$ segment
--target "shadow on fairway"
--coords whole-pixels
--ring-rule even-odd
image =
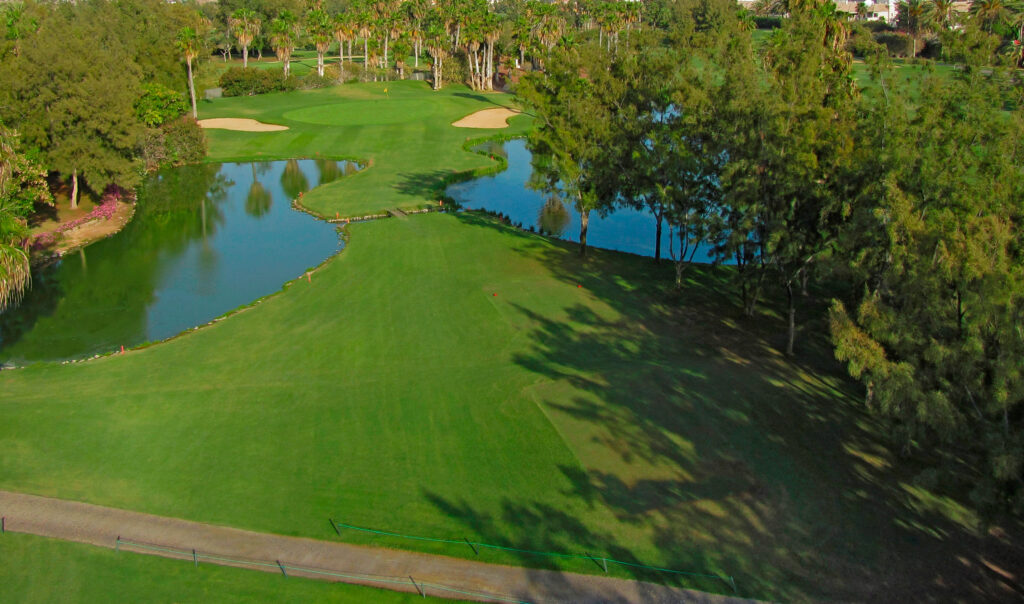
[[[522,252],[537,257],[555,278],[588,294],[564,310],[569,319],[554,320],[523,306],[514,306],[531,325],[529,350],[514,361],[544,379],[529,391],[580,460],[582,467],[561,467],[571,497],[590,507],[606,506],[622,526],[599,530],[576,521],[569,512],[509,494],[499,517],[474,509],[470,504],[426,493],[436,507],[489,540],[519,548],[594,554],[699,573],[734,575],[742,596],[787,600],[827,599],[874,601],[1006,599],[1021,594],[1019,569],[1024,567],[1020,522],[1008,521],[992,532],[959,499],[963,492],[933,492],[914,483],[922,465],[891,452],[883,425],[863,411],[858,386],[844,377],[828,346],[821,307],[806,302],[798,358],[790,361],[776,351],[785,329],[776,303],[754,319],[743,318],[730,285],[730,268],[690,266],[682,292],[673,291],[673,267],[635,256],[594,250],[583,260],[574,245],[553,241]],[[631,568],[632,577],[724,592],[732,590],[709,581]],[[495,229],[509,236],[537,237],[464,212],[458,218],[469,225]],[[662,560],[637,560],[635,538],[651,541]],[[523,553],[524,565],[550,568],[554,563]]]
[[[499,107],[511,109],[516,109],[511,103],[503,103],[499,102],[492,96],[462,92],[457,92],[451,96],[469,99],[475,101],[486,103]]]

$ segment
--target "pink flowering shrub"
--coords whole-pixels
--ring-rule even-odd
[[[32,249],[42,249],[53,245],[61,233],[78,227],[91,221],[100,219],[109,220],[116,212],[118,202],[122,200],[135,201],[135,193],[115,185],[110,185],[103,194],[98,205],[87,214],[79,218],[60,225],[56,230],[37,236],[32,243]]]

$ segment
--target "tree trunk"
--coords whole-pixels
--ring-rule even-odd
[[[661,241],[664,212],[664,208],[660,204],[656,215],[656,234],[655,257],[654,256],[655,263],[660,263],[661,249]]]
[[[581,212],[581,219],[580,242],[581,246],[580,251],[581,256],[585,257],[587,252],[587,234],[589,223],[589,218],[590,210],[588,209]]]
[[[788,280],[786,285],[788,305],[788,332],[786,350],[786,356],[793,356],[794,352],[795,328],[795,299],[792,280]]]
[[[190,58],[187,62],[188,78],[190,96],[192,108],[193,118],[197,120],[197,109],[192,66]]]
[[[420,40],[418,39],[414,41],[414,68],[418,68],[419,59],[420,55]]]
[[[367,38],[364,38],[364,70],[369,68],[368,59],[368,42]]]
[[[243,68],[247,68],[248,49],[248,45],[244,45],[243,48]]]
[[[324,73],[324,57],[323,53],[318,51],[318,61],[317,68],[319,77],[323,77]]]
[[[72,191],[70,201],[70,209],[77,209],[78,205],[78,195],[79,189],[77,173],[77,169],[73,170],[72,183]]]
[[[389,64],[389,34],[386,33],[385,37],[384,52],[384,67],[387,68]]]
[[[685,247],[686,243],[686,230],[681,228],[679,229],[680,247],[680,252],[679,257],[676,263],[676,289],[678,290],[682,288],[682,277],[686,264],[686,252]],[[670,244],[671,242],[671,233],[670,235]]]

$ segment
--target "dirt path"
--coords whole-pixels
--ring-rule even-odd
[[[656,603],[696,602],[721,603],[741,601],[722,596],[634,581],[481,563],[463,559],[254,532],[50,498],[0,491],[0,509],[7,531],[28,533],[112,548],[191,560],[193,548],[199,555],[199,563],[215,563],[327,580],[349,582],[409,592],[424,590],[428,595],[488,601]],[[235,559],[214,561],[209,556]]]

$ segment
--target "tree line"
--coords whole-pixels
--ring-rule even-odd
[[[920,87],[908,87],[881,45],[865,49],[873,85],[862,90],[854,75],[845,17],[829,2],[812,1],[795,8],[765,44],[754,45],[743,15],[730,5],[689,2],[693,18],[680,20],[670,32],[646,31],[614,50],[594,43],[554,51],[543,72],[526,75],[516,91],[539,120],[529,139],[544,190],[576,207],[581,216],[580,252],[585,255],[589,216],[623,206],[646,207],[656,216],[658,240],[664,227],[672,230],[677,283],[682,283],[698,246],[718,262],[733,264],[738,304],[752,317],[769,289],[785,298],[786,354],[796,353],[800,322],[798,299],[812,286],[832,300],[826,321],[836,356],[863,385],[866,406],[886,419],[906,451],[920,451],[935,462],[921,480],[947,480],[966,471],[971,496],[984,508],[1024,511],[1024,255],[1020,232],[1024,213],[1024,83],[1014,65],[993,62],[999,55],[972,52],[980,39],[995,45],[999,36],[974,26],[949,37],[969,59],[950,75],[922,72]]]

